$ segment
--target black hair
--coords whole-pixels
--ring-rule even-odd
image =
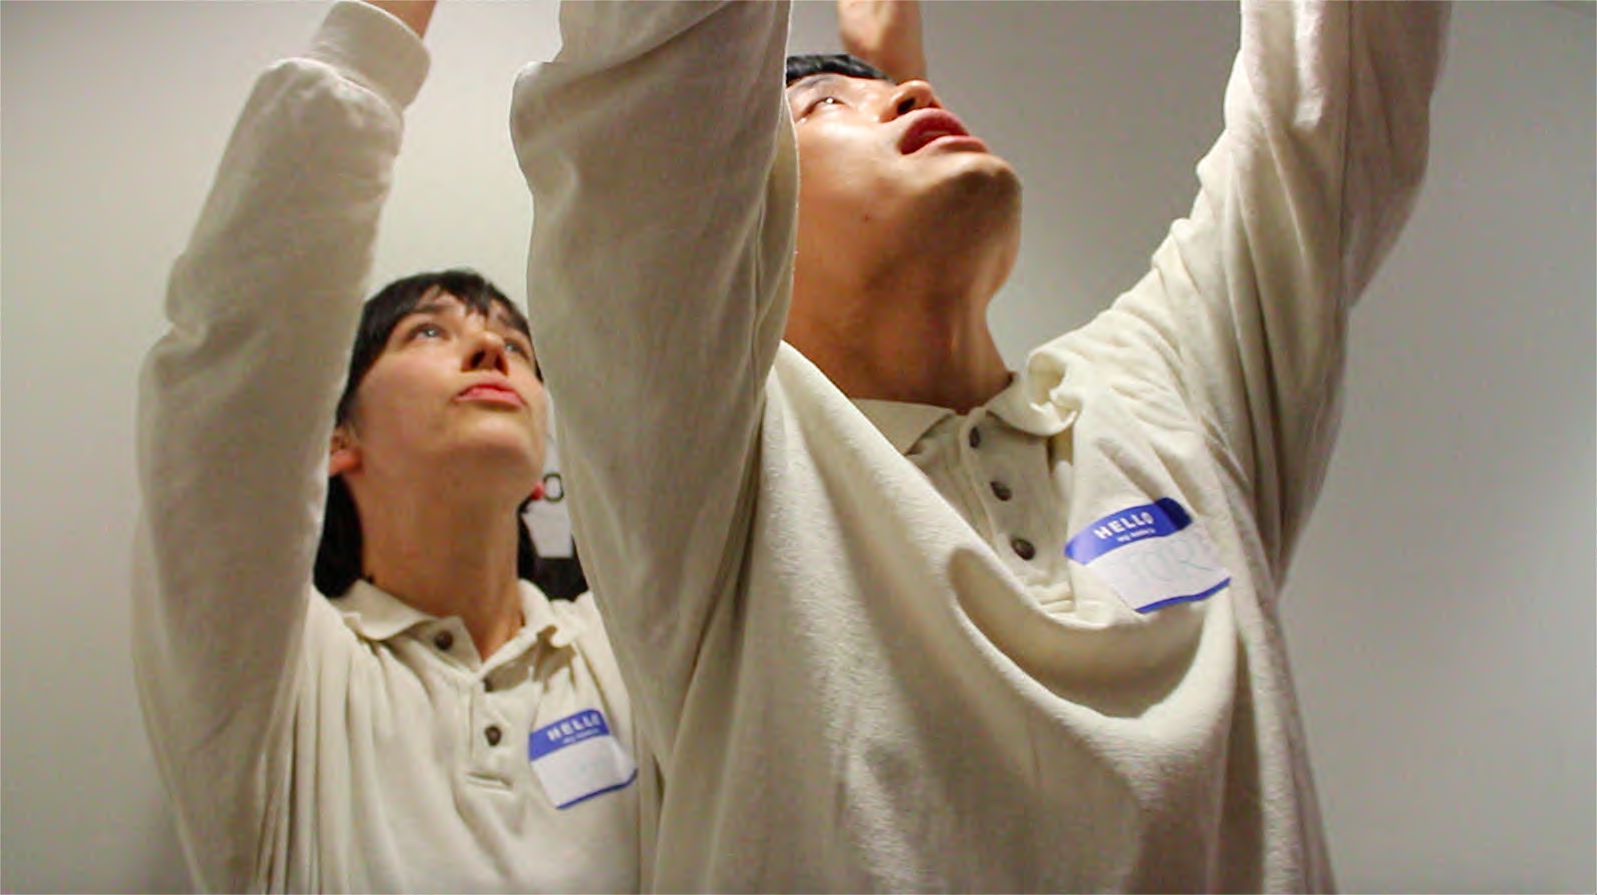
[[[786,58],[786,85],[790,86],[801,79],[820,74],[837,74],[850,77],[884,81],[896,83],[889,75],[864,60],[847,53],[830,54],[805,54],[791,55]]]
[[[425,301],[443,292],[455,298],[476,314],[488,315],[497,307],[503,310],[512,326],[531,339],[530,327],[524,315],[497,287],[473,270],[458,268],[413,275],[388,284],[365,303],[357,330],[346,382],[335,411],[335,426],[347,423],[352,415],[358,387],[383,352],[396,325]],[[363,575],[362,538],[358,514],[352,495],[340,475],[329,480],[321,535],[313,569],[313,581],[318,591],[331,598],[341,597]],[[538,556],[521,513],[528,503],[524,501],[518,508],[517,576],[538,583],[544,564]],[[562,568],[560,572],[562,596],[573,596],[586,586],[572,592],[569,585],[570,571]]]
[[[474,271],[462,267],[436,272],[424,272],[397,280],[387,285],[365,303],[357,331],[345,386],[335,410],[335,424],[343,424],[349,421],[358,387],[384,350],[394,328],[422,302],[443,292],[457,299],[475,314],[487,316],[496,304],[506,312],[512,325],[531,340],[530,327],[524,315],[496,286]]]

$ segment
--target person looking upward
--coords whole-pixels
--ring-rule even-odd
[[[147,728],[196,884],[216,891],[634,891],[639,883],[644,805],[628,698],[591,596],[552,602],[529,579],[535,561],[519,510],[537,490],[544,459],[546,402],[525,318],[503,293],[474,272],[455,270],[404,277],[361,304],[406,108],[421,86],[429,61],[421,41],[432,3],[335,4],[306,52],[272,66],[258,81],[232,137],[188,248],[173,268],[166,305],[171,327],[145,360],[139,396],[139,468],[143,497],[134,586],[134,661]]]
[[[1334,885],[1282,634],[1280,588],[1333,446],[1349,313],[1410,212],[1423,172],[1447,9],[1430,3],[1243,2],[1239,53],[1226,91],[1222,134],[1197,167],[1198,198],[1153,254],[1150,271],[1085,327],[1041,344],[1012,372],[996,350],[985,315],[1016,260],[1021,179],[910,70],[895,77],[851,56],[784,58],[787,10],[783,4],[564,4],[560,56],[520,76],[511,122],[535,206],[528,302],[558,420],[578,540],[663,779],[661,826],[650,886],[664,890],[948,891],[1325,890]],[[918,8],[909,3],[843,4],[844,43],[915,69]]]

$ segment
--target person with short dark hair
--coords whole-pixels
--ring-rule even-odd
[[[147,728],[196,883],[216,891],[633,891],[638,887],[649,764],[640,759],[629,702],[592,597],[552,601],[531,581],[538,563],[520,513],[543,477],[547,405],[525,316],[498,288],[473,271],[458,269],[407,276],[360,303],[406,109],[429,67],[421,39],[431,3],[335,4],[307,52],[274,65],[259,79],[232,137],[191,241],[171,275],[166,305],[172,328],[148,355],[140,387],[139,466],[144,497],[135,575],[134,652]]]
[[[358,386],[386,348],[392,330],[424,302],[445,294],[464,306],[468,313],[486,318],[495,314],[530,343],[531,334],[524,315],[495,285],[467,268],[412,275],[388,284],[364,304],[345,384],[334,411],[334,428],[352,426]],[[339,598],[364,575],[363,541],[358,510],[344,477],[335,475],[328,480],[327,497],[313,575],[316,590],[331,598]],[[523,518],[518,519],[517,577],[538,583],[541,563]]]
[[[920,79],[914,4],[845,2],[842,21],[877,73],[853,60],[793,60],[783,84],[787,8],[775,3],[564,4],[562,54],[518,81],[512,127],[536,207],[528,292],[575,502],[573,521],[646,736],[658,752],[664,794],[652,886],[669,891],[1302,891],[1334,886],[1277,609],[1282,579],[1325,471],[1334,437],[1349,312],[1407,217],[1423,174],[1446,12],[1432,3],[1246,2],[1220,138],[1198,165],[1198,199],[1155,252],[1149,273],[1087,326],[1041,345],[1011,372],[985,318],[1020,249],[1020,177]]]

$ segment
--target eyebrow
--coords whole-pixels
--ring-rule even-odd
[[[491,322],[497,323],[520,334],[520,329],[504,306],[497,302],[492,302],[490,311],[486,318]]]
[[[819,89],[823,89],[835,82],[845,82],[851,79],[846,76],[831,72],[822,72],[806,76],[787,86],[788,91],[796,93]]]
[[[404,316],[437,314],[447,312],[455,307],[465,308],[458,300],[451,301],[444,298],[432,298],[419,303],[411,308]]]

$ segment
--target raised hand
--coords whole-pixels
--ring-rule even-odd
[[[365,0],[372,5],[389,13],[403,22],[419,37],[424,37],[437,0]]]
[[[924,52],[919,0],[837,0],[837,14],[840,38],[846,51],[876,66],[898,82],[926,78],[927,68]]]

